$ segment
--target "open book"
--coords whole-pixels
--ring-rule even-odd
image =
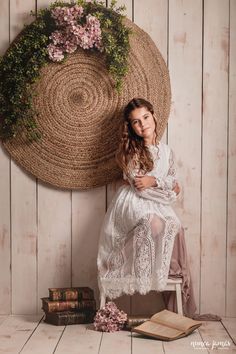
[[[168,341],[180,338],[186,336],[191,333],[203,323],[175,313],[167,310],[164,310],[152,316],[149,320],[138,326],[133,328],[133,331],[142,334],[146,336],[154,337],[159,339]]]

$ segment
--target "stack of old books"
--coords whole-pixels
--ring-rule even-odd
[[[45,322],[57,325],[82,324],[80,323],[92,323],[96,312],[96,303],[94,297],[94,293],[92,289],[88,287],[75,287],[71,288],[49,288],[49,297],[45,298],[42,298],[42,308],[45,313]]]

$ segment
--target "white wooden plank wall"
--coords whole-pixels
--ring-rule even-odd
[[[168,142],[175,152],[176,162],[180,177],[180,182],[182,186],[182,194],[178,203],[176,210],[182,221],[185,231],[186,243],[188,251],[194,287],[195,296],[197,304],[199,303],[200,275],[200,245],[201,235],[200,231],[201,203],[201,193],[200,189],[201,179],[201,103],[202,81],[202,0],[191,1],[185,0],[183,1],[170,1],[169,5],[169,64],[172,92],[172,108],[168,128]]]
[[[12,312],[17,314],[22,313],[28,314],[36,311],[37,268],[37,254],[36,250],[37,234],[37,203],[36,194],[37,188],[36,179],[21,171],[12,159],[11,164],[11,174],[10,178],[11,184],[11,253],[12,257],[11,268],[12,298]],[[9,15],[10,27],[10,41],[12,41],[21,30],[24,23],[29,23],[34,19],[28,16],[28,12],[35,9],[35,2],[32,0],[25,2],[14,1],[10,1],[10,11]]]
[[[235,290],[236,288],[236,239],[235,235],[236,231],[236,220],[235,216],[236,204],[236,141],[236,80],[236,23],[235,19],[236,11],[236,1],[231,1],[230,6],[230,42],[229,46],[230,50],[229,61],[229,107],[228,138],[228,183],[227,196],[228,200],[227,209],[228,216],[227,223],[227,258],[226,271],[227,275],[226,288],[226,316],[231,316],[232,308],[235,308],[236,298]]]
[[[236,207],[236,147],[235,143],[236,127],[236,0],[130,0],[119,0],[118,5],[125,4],[128,17],[150,34],[168,64],[172,88],[172,105],[168,127],[163,138],[174,149],[179,173],[183,187],[183,195],[176,206],[176,210],[183,223],[198,310],[202,312],[213,312],[223,316],[236,316],[236,223],[235,219]],[[62,191],[42,183],[19,168],[0,146],[0,314],[27,314],[40,312],[41,302],[40,297],[47,296],[48,287],[78,285],[87,285],[94,288],[98,299],[96,276],[96,260],[99,231],[106,209],[119,186],[119,182],[88,191]],[[33,21],[28,12],[50,5],[50,0],[1,0],[0,9],[0,54],[4,53],[9,44],[21,30],[24,24]],[[160,297],[155,294],[150,294],[145,298],[137,296],[132,297],[124,296],[116,302],[129,313],[159,310],[161,303]]]
[[[225,312],[225,305],[226,295],[225,291],[227,278],[226,273],[227,214],[227,137],[228,115],[228,68],[229,14],[229,0],[207,0],[204,4],[204,30],[203,37],[204,41],[203,62],[203,109],[202,132],[202,210],[201,267],[201,309],[204,311],[210,311],[214,312],[220,309],[222,314]],[[211,300],[214,293],[214,301]]]
[[[0,310],[1,313],[11,313],[11,272],[10,268],[11,260],[11,244],[10,239],[11,235],[10,198],[11,185],[10,178],[10,159],[0,145],[0,270]],[[0,26],[0,56],[4,53],[8,46],[10,41],[9,38],[9,6],[8,1],[3,1],[1,4],[0,17],[1,15]]]

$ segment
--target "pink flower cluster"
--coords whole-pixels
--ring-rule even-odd
[[[94,319],[94,326],[97,331],[110,332],[118,331],[122,329],[124,325],[127,320],[127,314],[123,311],[118,309],[114,302],[108,302],[102,309],[98,310]]]
[[[62,26],[76,24],[77,20],[78,19],[82,17],[83,11],[83,7],[81,6],[76,5],[72,7],[60,7],[58,6],[53,9],[52,8],[51,15],[55,20],[55,21],[58,26]]]
[[[86,22],[84,26],[77,23],[82,18],[83,14],[83,7],[77,5],[70,7],[56,7],[52,9],[51,14],[55,21],[58,29],[51,34],[50,39],[53,41],[47,46],[49,57],[52,61],[61,61],[64,57],[64,53],[71,53],[75,52],[78,47],[85,49],[89,49],[94,47],[101,51],[103,51],[101,30],[99,21],[96,17],[89,14],[86,17]]]

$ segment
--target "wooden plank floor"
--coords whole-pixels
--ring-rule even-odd
[[[122,331],[113,333],[102,333],[94,330],[92,325],[55,326],[44,323],[42,315],[19,315],[17,316],[0,316],[0,353],[5,354],[77,354],[167,354],[171,353],[176,354],[185,354],[196,353],[196,349],[203,353],[215,353],[220,351],[228,354],[232,353],[236,353],[236,318],[223,318],[221,322],[204,322],[200,328],[187,337],[171,342],[166,342],[153,339],[145,338],[137,334],[126,331]]]

